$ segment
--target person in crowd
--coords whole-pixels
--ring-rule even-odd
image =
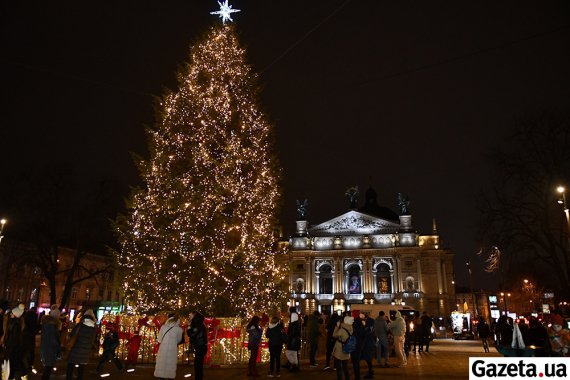
[[[552,314],[551,319],[551,325],[547,329],[547,333],[550,341],[551,351],[553,356],[569,356],[570,350],[570,333],[568,329],[564,327],[564,321],[560,314]]]
[[[332,335],[336,327],[337,322],[340,320],[340,316],[336,313],[333,313],[329,319],[326,326],[326,359],[325,366],[323,370],[326,371],[331,370],[330,363],[332,353],[336,340]]]
[[[405,322],[400,312],[397,310],[394,320],[390,323],[389,328],[390,333],[394,336],[394,346],[397,358],[398,358],[398,367],[405,367],[407,364],[407,360],[404,349],[406,326]]]
[[[513,332],[513,325],[509,322],[509,318],[505,315],[501,315],[496,325],[495,332],[496,333],[499,346],[511,347],[510,346],[512,342]]]
[[[337,380],[342,380],[344,375],[344,380],[349,380],[348,361],[351,357],[350,354],[343,352],[343,343],[345,343],[353,333],[353,327],[354,319],[351,315],[346,315],[338,321],[332,336],[336,339],[332,355],[334,358],[335,367],[337,375]]]
[[[431,335],[432,321],[431,317],[424,311],[421,317],[421,330],[420,328],[421,338],[420,347],[418,352],[422,352],[425,346],[425,352],[429,352],[429,347]]]
[[[540,357],[548,356],[550,352],[550,344],[548,335],[547,330],[539,320],[536,317],[530,316],[529,327],[526,338],[523,336],[524,341],[526,342],[527,346],[535,346],[535,356]]]
[[[301,346],[301,323],[299,319],[299,315],[296,311],[295,307],[292,307],[289,309],[290,313],[290,320],[287,331],[287,345],[286,354],[289,364],[289,370],[296,373],[299,369],[298,351],[300,350]]]
[[[91,355],[96,334],[96,319],[93,310],[89,309],[82,314],[82,317],[69,334],[69,344],[73,343],[69,350],[66,377],[67,380],[71,380],[73,377],[74,368],[78,367],[78,374],[77,379],[79,380],[83,379],[84,369],[85,366],[89,361]]]
[[[119,338],[117,329],[115,325],[111,324],[108,327],[104,337],[102,347],[103,347],[103,351],[96,369],[99,373],[106,362],[111,361],[114,363],[119,371],[123,370],[123,365],[119,358],[116,355],[116,350],[119,345]]]
[[[352,363],[355,380],[360,380],[360,363],[364,341],[364,328],[363,321],[360,315],[357,315],[353,322],[353,331],[352,335],[354,335],[356,339],[357,344],[355,350],[350,354]]]
[[[411,326],[413,322],[413,316],[405,316],[404,319],[406,328],[405,332],[404,349],[405,356],[408,357],[410,351],[413,338],[413,336]]]
[[[374,371],[373,370],[372,359],[374,355],[374,352],[376,340],[376,336],[374,330],[374,319],[366,315],[364,322],[364,340],[362,350],[361,359],[366,361],[368,368],[367,375],[364,376],[365,379],[369,379],[373,378]]]
[[[68,313],[66,312],[62,312],[60,316],[61,328],[60,336],[60,340],[62,347],[66,347],[68,338],[69,334],[69,331],[72,327],[70,317]]]
[[[382,366],[381,359],[383,355],[385,363],[383,367],[389,367],[389,360],[390,352],[388,342],[388,324],[386,320],[384,311],[380,311],[378,317],[374,321],[374,331],[376,335],[377,339],[377,359],[379,366]]]
[[[179,315],[175,313],[168,313],[166,321],[159,330],[158,339],[159,347],[155,366],[154,377],[161,379],[173,379],[176,377],[176,373],[178,357],[178,344],[182,339],[184,331],[180,325]]]
[[[22,335],[24,350],[24,356],[23,361],[26,368],[28,372],[33,372],[33,365],[35,361],[35,350],[36,336],[39,331],[38,318],[37,309],[34,307],[23,313],[22,319],[23,318],[25,327]]]
[[[421,347],[421,333],[422,329],[421,324],[421,319],[419,315],[415,315],[414,319],[413,320],[413,332],[411,332],[412,337],[413,349],[412,349],[414,353],[415,353],[418,347]]]
[[[22,377],[27,375],[26,367],[23,358],[25,351],[23,337],[23,333],[25,326],[25,322],[22,317],[24,313],[25,306],[23,304],[19,304],[18,306],[11,310],[6,324],[4,337],[5,359],[9,360],[10,366],[10,374],[8,378],[9,380]]]
[[[483,317],[479,317],[479,320],[477,326],[477,331],[480,339],[481,339],[484,350],[485,353],[491,352],[489,351],[488,338],[489,340],[491,334],[489,325],[487,323]]]
[[[282,350],[287,338],[284,327],[278,316],[273,316],[264,335],[268,338],[268,343],[270,358],[269,372],[268,377],[280,377],[280,364]]]
[[[192,314],[190,325],[187,333],[190,341],[190,345],[194,352],[194,375],[196,380],[203,380],[203,370],[204,358],[206,355],[208,348],[208,335],[204,321],[204,316],[195,310]]]
[[[262,332],[259,324],[260,318],[256,315],[251,318],[250,322],[246,325],[246,330],[248,334],[248,349],[250,352],[248,367],[248,376],[258,377],[259,375],[257,371],[256,364],[257,359],[262,336]]]
[[[42,376],[42,380],[49,380],[57,359],[61,354],[60,331],[62,326],[59,318],[60,316],[60,311],[56,305],[52,305],[48,314],[44,314],[41,320],[41,331],[40,354],[40,358],[44,368]]]
[[[309,317],[307,324],[308,332],[308,340],[310,348],[310,356],[309,354],[310,362],[310,367],[317,367],[317,365],[315,357],[317,352],[318,346],[318,341],[320,334],[320,326],[319,321],[320,315],[319,311],[315,310]]]

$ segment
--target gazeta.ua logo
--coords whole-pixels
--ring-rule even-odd
[[[570,368],[570,358],[558,357],[471,357],[469,360],[469,380],[492,379],[519,379],[523,380],[538,379],[570,379],[567,372]]]

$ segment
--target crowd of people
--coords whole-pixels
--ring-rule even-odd
[[[262,338],[266,337],[269,350],[269,377],[280,377],[282,365],[281,360],[284,348],[286,360],[284,367],[293,372],[299,371],[299,358],[303,339],[308,343],[309,367],[318,368],[316,360],[320,341],[325,339],[325,361],[323,371],[336,370],[337,379],[349,379],[349,361],[356,380],[361,379],[361,363],[365,363],[362,379],[372,379],[374,374],[373,358],[377,361],[378,367],[388,367],[392,350],[396,358],[395,367],[406,367],[409,352],[429,352],[433,329],[432,319],[428,314],[403,316],[398,312],[388,316],[382,311],[375,317],[357,312],[347,312],[340,314],[322,315],[317,311],[305,316],[299,315],[295,307],[291,307],[286,322],[279,315],[263,320],[258,316],[253,316],[245,327],[249,356],[247,376],[259,377],[257,365]],[[9,363],[9,379],[20,379],[31,373],[38,373],[34,367],[36,335],[41,332],[39,352],[43,366],[42,379],[49,379],[58,360],[62,359],[64,352],[67,359],[66,376],[67,380],[83,378],[85,367],[102,340],[102,351],[96,369],[99,373],[111,361],[120,372],[126,367],[116,354],[119,343],[119,328],[113,324],[106,325],[105,334],[98,339],[99,330],[94,312],[90,309],[80,311],[73,321],[55,305],[38,317],[36,309],[25,310],[23,303],[5,312],[0,307],[0,343],[2,357]],[[515,321],[505,315],[490,326],[481,318],[477,324],[477,331],[485,352],[489,352],[489,342],[493,342],[498,348],[513,346],[515,340],[520,340],[524,347],[532,347],[534,356],[567,356],[570,348],[570,334],[560,315],[554,314],[546,327],[536,317],[531,317],[527,326],[524,319]],[[208,351],[208,332],[201,312],[189,313],[187,325],[182,325],[179,314],[169,312],[157,335],[158,346],[154,375],[158,379],[174,379],[176,375],[180,344],[187,342],[194,355],[194,378],[202,380],[204,359]],[[129,351],[126,366],[136,364],[139,344]],[[137,334],[128,341],[136,340]]]
[[[548,323],[540,320],[536,317],[532,316],[527,320],[523,318],[514,320],[506,315],[500,316],[497,321],[490,325],[482,318],[479,319],[476,330],[483,344],[484,352],[489,352],[489,340],[493,343],[499,351],[508,352],[509,349],[520,350],[518,351],[526,350],[528,355],[543,357],[546,356],[568,356],[570,353],[570,331],[565,325],[564,320],[560,314],[553,313],[548,320]],[[513,354],[521,355],[515,351]]]

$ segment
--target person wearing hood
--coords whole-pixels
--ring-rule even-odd
[[[348,365],[348,361],[351,356],[343,351],[343,343],[347,342],[349,338],[353,333],[353,328],[354,318],[351,316],[347,315],[338,321],[332,336],[337,339],[336,340],[333,350],[332,355],[334,359],[336,372],[337,376],[337,380],[341,380],[344,376],[344,380],[349,380]]]
[[[405,367],[407,364],[407,359],[404,350],[406,327],[405,322],[400,312],[398,310],[395,315],[395,320],[389,325],[389,329],[394,338],[394,344],[396,355],[398,359],[398,367]]]
[[[299,316],[296,311],[295,307],[290,307],[290,321],[288,326],[287,335],[287,345],[286,356],[290,364],[289,368],[292,372],[296,372],[299,370],[298,353],[301,347],[301,323],[299,319]]]
[[[551,326],[547,330],[548,335],[553,356],[568,356],[570,353],[570,333],[568,329],[564,328],[564,321],[560,314],[552,314],[551,321]]]
[[[352,352],[350,354],[353,367],[354,375],[355,380],[360,380],[360,362],[363,348],[364,338],[364,330],[363,321],[360,315],[356,314],[356,318],[354,318],[353,325],[353,331],[352,335],[356,338],[356,349]]]
[[[180,325],[179,316],[175,313],[169,313],[167,321],[162,326],[159,331],[158,338],[159,347],[155,367],[154,376],[161,379],[173,379],[176,377],[176,373],[178,358],[178,344],[182,339],[184,331]]]
[[[265,335],[268,340],[268,344],[270,356],[270,364],[268,377],[280,377],[280,364],[282,348],[286,341],[286,333],[283,325],[278,316],[273,316],[266,330]]]
[[[79,380],[83,379],[84,369],[85,366],[89,361],[91,355],[96,334],[96,319],[93,310],[89,309],[84,313],[82,314],[82,318],[69,334],[69,340],[71,341],[75,340],[75,342],[71,348],[68,357],[68,361],[66,375],[66,380],[71,380],[73,376],[74,367],[78,367],[78,374],[77,379]]]
[[[262,336],[262,331],[259,325],[260,318],[256,315],[251,318],[250,322],[246,325],[246,330],[248,334],[248,349],[250,352],[248,367],[248,371],[247,375],[257,377],[260,375],[257,372],[256,363]]]
[[[32,371],[35,360],[35,350],[36,336],[39,332],[38,319],[37,309],[34,307],[25,312],[22,317],[25,325],[23,333],[24,357],[24,362],[26,367],[28,371]]]
[[[8,359],[10,364],[10,375],[9,380],[14,379],[18,376],[25,376],[27,373],[23,360],[24,350],[23,331],[25,327],[25,323],[22,317],[25,307],[23,304],[19,304],[18,306],[11,310],[6,325],[4,339],[5,355],[5,359]]]
[[[61,345],[60,340],[60,332],[62,325],[60,319],[60,311],[56,305],[52,305],[49,314],[44,315],[41,320],[41,331],[40,354],[40,358],[44,368],[42,376],[42,380],[48,380],[52,373],[57,359],[60,355],[60,349]]]
[[[187,333],[189,338],[191,347],[194,351],[194,375],[196,380],[203,380],[203,370],[204,358],[207,352],[208,346],[208,336],[205,324],[204,323],[204,316],[200,313],[195,311],[191,313],[192,317]]]

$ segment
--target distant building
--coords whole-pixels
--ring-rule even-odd
[[[2,261],[0,268],[0,284],[2,291],[0,298],[13,307],[19,303],[25,304],[27,308],[34,306],[41,310],[50,308],[50,290],[47,280],[43,277],[39,268],[31,264],[29,258],[37,253],[31,245],[10,240],[3,240],[0,246],[0,257]],[[83,306],[103,311],[118,311],[122,304],[122,299],[112,270],[95,276],[89,276],[89,272],[112,266],[112,258],[105,256],[87,253],[80,262],[81,269],[79,269],[73,279],[67,311],[80,310]],[[58,263],[60,272],[56,278],[56,300],[59,305],[67,277],[67,270],[72,267],[75,256],[75,250],[67,248],[58,247]]]
[[[290,290],[290,303],[296,304],[306,313],[316,310],[328,312],[358,308],[360,304],[382,303],[406,304],[420,311],[426,311],[433,316],[449,316],[451,311],[455,309],[453,254],[449,249],[444,249],[434,220],[432,234],[419,236],[413,228],[412,215],[398,215],[386,208],[378,206],[375,191],[370,188],[366,193],[365,207],[351,210],[333,219],[309,227],[308,220],[297,220],[296,232],[289,240]]]

